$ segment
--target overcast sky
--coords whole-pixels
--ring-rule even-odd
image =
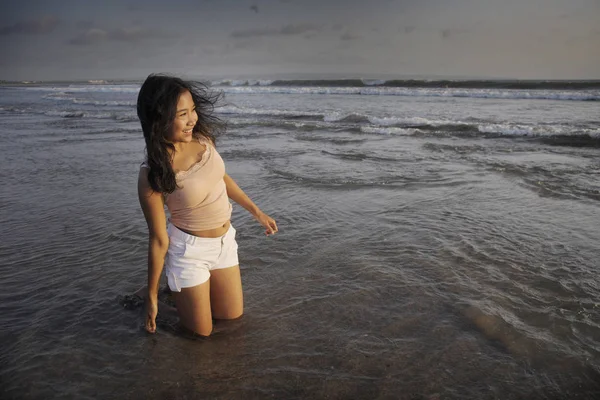
[[[191,77],[264,77],[311,74],[315,76],[378,77],[396,76],[549,79],[600,79],[600,0],[170,0],[97,0],[0,0],[0,80],[140,79],[152,72],[169,72]]]

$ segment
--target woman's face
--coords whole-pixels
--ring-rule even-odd
[[[179,97],[176,109],[175,118],[169,140],[173,143],[178,142],[184,142],[188,143],[192,141],[192,131],[197,122],[198,118],[195,108],[195,105],[192,97],[189,91],[184,91]]]

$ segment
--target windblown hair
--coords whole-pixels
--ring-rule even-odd
[[[137,113],[143,131],[146,147],[147,163],[149,167],[148,179],[151,187],[154,191],[164,193],[172,193],[177,187],[176,178],[171,164],[175,149],[173,144],[168,141],[176,115],[176,107],[181,94],[189,91],[195,104],[198,120],[192,131],[193,138],[198,139],[203,136],[215,143],[216,137],[224,130],[225,124],[213,114],[215,106],[223,94],[211,92],[206,85],[196,82],[188,82],[176,77],[159,74],[151,74],[146,79],[139,92],[137,102]]]

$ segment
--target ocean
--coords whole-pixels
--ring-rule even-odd
[[[5,399],[167,399],[599,399],[600,390],[600,82],[404,80],[228,80],[210,81],[211,89],[225,93],[217,112],[229,126],[216,143],[229,173],[263,210],[276,219],[281,232],[269,238],[247,212],[234,205],[233,223],[237,229],[246,311],[239,321],[217,322],[213,337],[195,340],[176,333],[173,314],[159,313],[157,334],[144,332],[142,307],[128,307],[125,298],[146,283],[147,228],[136,197],[138,167],[144,158],[144,141],[134,107],[140,82],[9,83],[0,86],[0,212],[0,268],[0,398]]]

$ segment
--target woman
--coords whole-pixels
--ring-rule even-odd
[[[174,77],[159,75],[150,75],[143,84],[138,95],[137,110],[146,142],[147,160],[142,165],[138,179],[139,200],[149,229],[147,310],[145,329],[153,334],[156,330],[159,279],[164,265],[169,287],[172,291],[181,325],[197,334],[207,337],[212,331],[212,319],[235,319],[243,314],[243,297],[234,228],[230,224],[231,210],[230,198],[250,212],[265,227],[267,236],[278,232],[276,221],[260,210],[225,172],[224,164],[215,147],[215,134],[221,127],[220,120],[212,115],[213,107],[218,97],[212,97],[201,87]],[[169,224],[164,209],[166,204],[170,214]]]

